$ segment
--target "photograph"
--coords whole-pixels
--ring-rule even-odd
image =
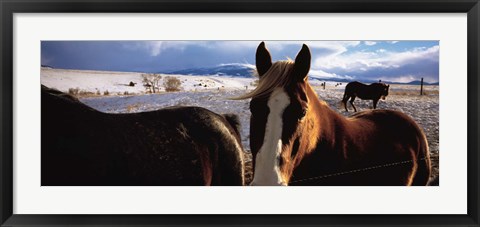
[[[157,0],[141,1],[125,0],[68,2],[64,0],[0,0],[2,19],[1,103],[0,214],[0,226],[314,226],[479,226],[478,166],[480,162],[478,145],[479,63],[479,0],[385,1],[271,0],[259,1]]]
[[[40,131],[41,149],[41,186],[440,186],[439,98],[440,94],[439,60],[440,40],[398,40],[42,40],[40,44],[41,62],[40,66],[41,108]]]

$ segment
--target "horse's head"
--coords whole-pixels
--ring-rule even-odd
[[[388,96],[389,92],[389,85],[383,84],[385,83],[381,83],[381,96],[382,100],[385,100],[386,96]]]
[[[254,177],[252,185],[288,185],[296,161],[312,146],[309,137],[316,134],[308,132],[314,127],[313,120],[314,116],[310,112],[309,98],[318,100],[307,81],[307,75],[310,69],[311,55],[309,49],[305,44],[296,57],[294,62],[289,60],[272,63],[270,54],[263,42],[257,47],[256,58],[256,68],[260,79],[257,88],[242,98],[252,98],[250,104],[251,115],[250,132],[250,144],[253,157],[254,169]]]

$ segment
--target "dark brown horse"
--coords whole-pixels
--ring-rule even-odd
[[[357,111],[354,102],[355,98],[358,97],[364,100],[373,100],[373,109],[376,109],[378,102],[380,98],[384,100],[388,94],[389,90],[389,86],[384,83],[373,83],[369,85],[364,84],[356,81],[347,84],[345,88],[344,97],[343,95],[342,103],[346,111],[348,112],[347,104],[347,100],[350,99],[350,102],[356,113]]]
[[[426,185],[430,175],[431,168],[427,140],[419,126],[409,117],[401,112],[386,110],[376,110],[365,112],[346,118],[330,108],[324,101],[320,101],[316,93],[309,84],[307,76],[310,68],[311,55],[308,47],[304,45],[294,61],[280,61],[272,63],[270,54],[262,41],[257,50],[256,57],[257,72],[260,78],[258,88],[238,99],[252,98],[250,104],[251,115],[250,134],[250,143],[254,164],[254,177],[252,185]]]
[[[88,107],[72,96],[42,86],[41,103],[41,185],[46,186],[86,186],[115,185],[119,186],[136,185],[244,185],[244,172],[243,151],[238,132],[236,119],[233,115],[222,116],[200,107],[180,107],[163,109],[155,111],[130,114],[106,114]]]

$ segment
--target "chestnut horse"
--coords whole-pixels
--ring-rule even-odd
[[[388,96],[389,88],[390,85],[386,85],[385,83],[373,83],[369,85],[364,84],[356,81],[346,84],[344,95],[342,101],[343,106],[348,113],[347,104],[348,99],[350,99],[350,103],[354,109],[355,112],[357,112],[354,102],[355,98],[358,97],[364,100],[373,100],[373,109],[376,109],[377,104],[380,99],[385,100],[386,96]]]
[[[125,114],[109,114],[100,112],[85,105],[70,95],[42,86],[41,95],[41,186],[148,186],[165,185],[169,186],[218,185],[244,185],[244,171],[243,150],[237,128],[238,119],[231,115],[224,116],[199,107],[174,107],[148,112]]]
[[[425,135],[417,124],[409,117],[401,112],[386,110],[375,110],[362,112],[347,118],[332,110],[324,101],[320,101],[316,93],[309,84],[307,75],[310,68],[311,56],[309,48],[304,44],[294,62],[289,60],[272,63],[270,54],[263,41],[256,50],[256,67],[260,80],[255,90],[237,99],[250,99],[251,120],[250,127],[250,144],[253,158],[254,174],[252,185],[383,185],[426,185],[430,175],[431,169],[428,145]]]

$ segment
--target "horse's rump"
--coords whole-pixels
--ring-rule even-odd
[[[414,121],[403,113],[387,110],[375,110],[356,114],[344,120],[332,111],[332,116],[322,115],[335,123],[328,126],[323,124],[330,129],[323,132],[322,139],[317,144],[316,149],[304,157],[293,173],[290,185],[298,185],[359,186],[418,185],[426,185],[430,174],[429,155],[427,142],[422,131]]]
[[[415,122],[412,118],[398,111],[386,110],[374,110],[353,115],[349,120],[348,133],[351,139],[351,143],[356,145],[359,150],[367,151],[369,155],[359,154],[355,154],[355,149],[348,155],[359,155],[362,165],[354,168],[378,167],[377,174],[394,179],[403,179],[407,185],[414,183],[424,185],[426,185],[430,171],[430,163],[428,144],[425,136],[422,130]],[[395,184],[393,180],[391,184]],[[406,172],[410,174],[405,175]]]

